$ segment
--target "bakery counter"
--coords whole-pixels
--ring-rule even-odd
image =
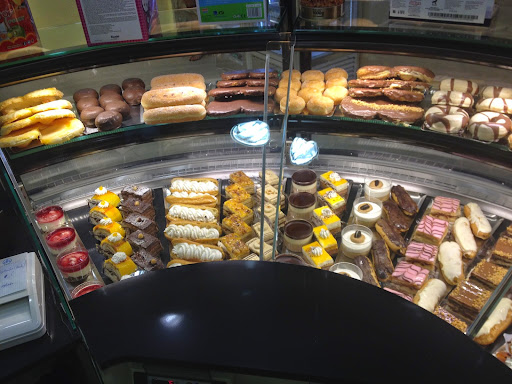
[[[208,369],[217,369],[323,382],[334,381],[374,382],[388,380],[406,381],[413,377],[419,382],[432,382],[437,380],[474,382],[491,378],[505,382],[512,379],[511,371],[457,330],[411,303],[364,283],[332,273],[298,266],[245,261],[235,261],[226,263],[208,263],[189,268],[176,268],[159,271],[115,284],[73,300],[70,304],[93,356],[103,371],[122,362],[131,361],[155,365],[177,365]],[[144,335],[135,343],[129,338],[115,336],[133,334],[135,326]],[[102,313],[102,323],[111,326],[98,325],[97,313]],[[368,368],[367,354],[376,357],[371,359],[372,370]],[[425,361],[429,361],[429,369],[425,369]]]

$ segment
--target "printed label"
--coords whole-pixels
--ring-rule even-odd
[[[466,23],[483,24],[485,19],[487,4],[487,0],[391,0],[390,5],[390,17],[413,18],[413,19],[432,20]]]
[[[246,22],[257,21],[266,21],[266,9],[263,1],[253,1],[249,2],[236,0],[196,0],[199,20],[201,24],[210,24],[208,23],[222,24]]]

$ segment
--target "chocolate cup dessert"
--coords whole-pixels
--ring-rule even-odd
[[[289,251],[296,252],[301,252],[303,246],[311,242],[313,234],[313,228],[312,224],[305,220],[291,220],[285,224],[284,229],[284,242],[285,246]]]
[[[316,206],[316,197],[314,194],[307,192],[297,192],[291,194],[288,199],[288,210],[289,216],[295,219],[300,219],[309,220],[311,217]]]
[[[303,169],[293,173],[292,178],[292,192],[308,192],[314,194],[317,190],[317,176],[315,172],[311,170],[307,169]]]

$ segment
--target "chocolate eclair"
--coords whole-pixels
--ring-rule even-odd
[[[379,281],[384,282],[390,279],[394,269],[390,256],[389,248],[387,246],[384,240],[380,239],[378,240],[373,240],[371,252],[376,274]]]
[[[377,231],[381,236],[384,240],[388,246],[393,252],[397,252],[401,254],[405,254],[406,246],[405,241],[397,230],[390,224],[385,219],[381,219],[376,223],[375,227]]]
[[[383,210],[385,217],[398,231],[402,232],[406,232],[409,228],[411,224],[411,220],[405,216],[398,206],[395,202],[391,200],[383,201]]]
[[[375,273],[372,263],[368,257],[361,255],[354,257],[354,263],[362,270],[363,274],[363,281],[367,283],[375,286],[380,287],[380,284]]]
[[[391,195],[392,199],[396,202],[405,215],[410,216],[414,216],[418,211],[418,207],[417,205],[406,191],[401,185],[396,185],[391,188]]]

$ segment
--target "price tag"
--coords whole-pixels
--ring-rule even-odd
[[[26,275],[27,265],[26,258],[27,254],[22,254],[15,256],[0,260],[0,297],[6,296],[12,293],[27,289],[26,288],[27,277]]]
[[[229,24],[245,22],[260,22],[266,20],[266,9],[264,1],[251,1],[229,0],[196,0],[197,9],[199,22],[202,24]]]
[[[464,23],[480,24],[484,23],[489,0],[439,0],[390,0],[390,17],[419,19]]]

